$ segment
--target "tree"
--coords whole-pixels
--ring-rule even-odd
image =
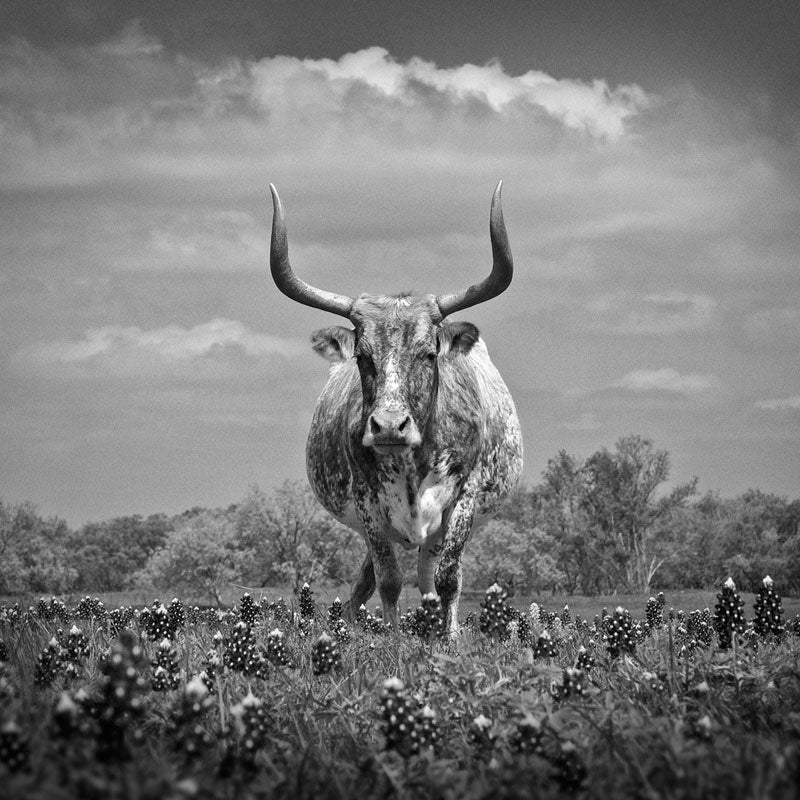
[[[16,505],[6,504],[0,501],[0,594],[16,594],[26,592],[60,592],[70,590],[77,576],[67,563],[67,542],[71,532],[65,522],[56,518],[46,520],[40,517],[31,503],[26,502]]]
[[[655,491],[669,476],[669,456],[666,450],[655,450],[651,441],[636,435],[629,435],[617,441],[615,453],[603,448],[588,459],[582,470],[585,486],[581,501],[595,528],[614,543],[613,555],[619,587],[624,589],[649,591],[650,583],[658,570],[674,553],[670,540],[669,518],[672,510],[681,506],[696,490],[697,479],[676,487],[666,496],[656,500]]]
[[[144,567],[149,557],[163,545],[168,532],[174,527],[173,523],[166,515],[158,514],[143,518],[139,515],[119,517],[100,523],[89,523],[72,534],[69,561],[77,575],[76,588],[85,591],[120,591],[131,587],[132,576]]]
[[[757,590],[764,576],[769,574],[779,586],[796,586],[797,576],[793,572],[797,567],[797,502],[790,504],[784,498],[752,489],[735,498],[721,502],[722,513],[711,549],[719,573],[713,577],[716,583],[731,575],[739,586]]]
[[[555,544],[554,550],[556,563],[563,576],[563,584],[568,592],[580,591],[585,594],[592,594],[601,591],[608,579],[607,556],[609,541],[592,525],[583,503],[586,490],[586,482],[582,463],[562,450],[555,458],[548,461],[541,484],[534,488],[535,524],[547,532]]]
[[[365,553],[362,537],[354,531],[339,523],[320,506],[307,484],[287,481],[270,495],[253,485],[237,508],[235,519],[237,541],[253,554],[246,578],[254,585],[290,583],[297,593],[304,582],[326,579],[336,582],[350,582],[360,566]]]
[[[142,588],[152,588],[180,592],[198,592],[208,595],[217,606],[221,604],[221,591],[226,584],[240,581],[252,557],[252,552],[237,543],[235,523],[222,511],[201,511],[187,517],[168,533],[162,546],[151,556],[146,565],[134,578],[134,583]]]
[[[525,594],[550,590],[554,591],[564,582],[564,576],[558,567],[553,553],[554,543],[547,533],[538,527],[524,530],[506,519],[492,519],[473,534],[464,556],[464,570],[473,588],[484,590],[497,581]]]

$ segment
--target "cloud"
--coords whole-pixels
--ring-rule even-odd
[[[596,415],[591,412],[586,412],[576,419],[559,424],[559,428],[571,431],[584,432],[590,432],[600,430],[602,426]]]
[[[717,304],[713,297],[706,294],[693,294],[675,291],[660,293],[653,293],[637,295],[629,292],[606,293],[591,299],[584,306],[590,316],[588,325],[607,333],[638,335],[665,335],[677,333],[706,331],[711,327],[715,319]]]
[[[16,356],[17,363],[29,363],[35,365],[73,365],[90,364],[109,369],[122,368],[126,372],[151,369],[209,359],[216,360],[235,357],[260,358],[274,356],[291,357],[308,348],[301,341],[252,332],[240,322],[226,319],[215,319],[188,329],[175,324],[145,331],[135,326],[127,327],[112,325],[87,330],[83,338],[78,340],[64,340],[40,343],[22,349]]]
[[[94,48],[96,52],[118,58],[129,58],[139,56],[152,56],[163,51],[163,46],[157,38],[144,32],[140,19],[134,19],[127,23],[119,34],[101,43]]]
[[[358,149],[361,164],[385,165],[387,148],[413,146],[420,167],[448,160],[450,145],[432,132],[449,128],[447,139],[474,153],[487,141],[507,146],[516,138],[515,148],[555,127],[577,132],[589,140],[624,140],[631,122],[654,102],[638,85],[611,87],[601,79],[588,84],[532,71],[520,76],[509,75],[498,62],[444,69],[416,57],[400,63],[379,46],[344,55],[337,60],[274,56],[251,62],[231,58],[213,66],[171,53],[133,21],[116,37],[97,45],[46,51],[18,38],[0,44],[0,128],[3,140],[0,186],[82,186],[134,176],[207,179],[238,177],[253,179],[249,164],[258,157],[280,170],[297,163],[298,151],[309,152],[309,170],[334,169]]]
[[[756,408],[763,410],[771,411],[800,410],[800,395],[794,395],[785,398],[762,400],[755,403]]]
[[[541,71],[531,71],[516,77],[508,75],[497,60],[482,66],[467,64],[453,69],[441,69],[431,62],[415,57],[404,64],[393,60],[385,48],[371,47],[354,53],[346,54],[339,59],[303,60],[303,68],[313,73],[320,73],[336,84],[343,84],[340,92],[353,83],[361,83],[388,97],[398,99],[407,104],[415,104],[426,96],[419,88],[434,91],[458,101],[478,100],[499,114],[515,102],[538,107],[567,127],[601,138],[616,139],[624,134],[626,121],[648,107],[651,101],[647,94],[637,85],[621,86],[611,89],[605,81],[596,80],[589,84],[567,79],[558,80]],[[269,72],[271,64],[261,61],[262,67]]]
[[[751,345],[773,349],[797,352],[800,347],[800,307],[788,307],[784,305],[777,305],[773,307],[761,309],[745,314],[740,324],[746,342]]]
[[[628,372],[618,381],[611,386],[635,393],[648,393],[652,392],[693,397],[705,394],[721,388],[721,382],[715,376],[693,373],[683,374],[672,368],[662,368],[653,370],[642,369]]]

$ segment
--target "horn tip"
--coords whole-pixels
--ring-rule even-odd
[[[282,212],[282,204],[276,188],[273,183],[269,183],[269,187],[271,194],[273,202],[273,207],[276,212],[280,209]]]
[[[499,180],[494,191],[492,198],[492,206],[493,208],[500,205],[501,201],[501,192],[502,194],[503,181]]]

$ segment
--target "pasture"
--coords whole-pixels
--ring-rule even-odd
[[[800,629],[796,606],[766,586],[756,599],[741,600],[734,588],[722,595],[671,596],[647,603],[635,598],[570,598],[568,614],[562,598],[540,597],[534,607],[496,591],[464,600],[460,639],[447,643],[436,600],[419,603],[411,593],[397,634],[366,610],[353,624],[341,620],[329,592],[311,590],[294,601],[240,594],[226,611],[198,609],[177,601],[138,608],[86,598],[72,605],[45,599],[29,607],[0,606],[0,773],[5,796],[16,798],[478,797],[796,797],[800,770]],[[708,598],[705,606],[680,601]]]

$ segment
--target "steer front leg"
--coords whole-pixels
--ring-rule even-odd
[[[352,589],[351,595],[343,610],[343,614],[346,619],[351,622],[355,620],[357,612],[361,605],[365,605],[374,592],[376,587],[376,583],[371,554],[368,547],[368,551],[363,562],[357,579]]]
[[[459,634],[458,617],[458,608],[462,585],[462,575],[461,560],[465,545],[470,535],[474,516],[475,502],[471,495],[461,497],[454,507],[448,522],[441,557],[435,573],[435,585],[441,601],[446,620],[447,635],[451,640]]]
[[[438,558],[442,550],[442,544],[438,536],[435,541],[427,542],[420,546],[419,550],[418,565],[418,585],[421,596],[436,592],[435,587],[434,576]]]
[[[372,588],[377,585],[383,608],[383,619],[397,631],[399,627],[398,601],[402,590],[402,577],[392,545],[384,529],[386,522],[382,514],[374,512],[375,504],[366,492],[355,492],[354,499],[357,513],[364,530],[373,577]],[[366,564],[365,560],[361,577],[369,577],[364,575]],[[355,603],[355,590],[353,600]]]
[[[377,535],[371,543],[372,558],[375,577],[383,608],[383,618],[395,631],[399,630],[399,621],[398,602],[402,588],[402,575],[398,566],[392,545],[385,537]]]

